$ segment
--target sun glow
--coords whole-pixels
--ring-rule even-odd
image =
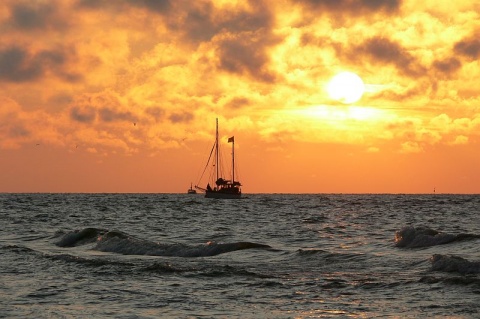
[[[372,107],[362,107],[350,106],[344,109],[331,106],[323,105],[318,106],[313,106],[304,110],[300,111],[301,115],[311,118],[320,119],[331,121],[347,121],[351,120],[362,121],[374,121],[391,119],[394,116],[386,112]]]
[[[330,97],[335,100],[339,101],[345,104],[351,104],[357,102],[362,96],[365,90],[365,86],[361,78],[357,74],[350,72],[342,72],[333,77],[329,83],[327,87],[327,91]]]

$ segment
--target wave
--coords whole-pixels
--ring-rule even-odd
[[[54,244],[60,247],[71,247],[93,243],[96,245],[91,249],[105,252],[109,252],[127,255],[167,256],[182,257],[201,257],[212,256],[235,251],[249,249],[261,249],[274,250],[271,246],[263,244],[248,242],[221,243],[211,242],[199,245],[173,244],[168,244],[158,243],[138,238],[119,231],[110,231],[102,229],[90,228],[85,229],[65,234],[59,241]]]
[[[20,254],[34,252],[34,250],[27,247],[14,245],[7,245],[5,246],[0,246],[0,250],[3,250]]]
[[[297,250],[296,255],[303,261],[307,261],[309,260],[317,262],[321,261],[322,263],[327,264],[335,264],[356,263],[366,261],[368,257],[364,254],[350,253],[335,253],[320,249],[310,248],[305,249],[301,249]]]
[[[143,273],[152,273],[158,275],[181,274],[190,277],[230,277],[234,276],[249,277],[264,279],[270,279],[276,277],[269,274],[248,270],[242,267],[206,263],[208,264],[191,264],[154,261],[152,264],[151,260],[130,260],[132,261],[119,260],[106,257],[98,258],[88,258],[64,254],[60,255],[49,255],[45,257],[52,260],[64,262],[68,264],[72,263],[87,268],[91,268],[105,276],[110,275],[114,276],[123,275],[137,275]]]
[[[458,256],[434,254],[430,259],[432,265],[431,270],[435,271],[452,272],[456,272],[462,274],[480,274],[480,261],[473,262]]]
[[[98,237],[108,232],[109,231],[104,229],[90,228],[86,228],[82,230],[77,230],[63,235],[61,239],[57,242],[55,244],[60,247],[71,247],[83,245],[90,243],[93,243],[97,241]]]
[[[395,244],[397,247],[414,248],[427,247],[445,244],[458,241],[476,239],[480,238],[480,235],[472,234],[457,234],[457,235],[445,233],[441,233],[437,231],[430,228],[421,226],[417,227],[411,226],[405,226],[399,231],[395,232]]]
[[[424,276],[418,281],[422,283],[433,284],[441,283],[453,285],[469,286],[478,287],[479,290],[480,288],[480,279],[475,276],[470,276],[461,275],[457,276],[448,276],[446,277],[442,276],[438,277],[434,276]]]

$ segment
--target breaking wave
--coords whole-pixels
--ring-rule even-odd
[[[397,247],[414,248],[427,247],[445,244],[458,241],[476,239],[480,238],[480,235],[470,234],[456,234],[441,233],[437,231],[430,228],[421,226],[417,227],[411,226],[405,226],[399,231],[395,232],[395,244]]]
[[[250,242],[219,243],[213,242],[209,242],[205,244],[195,245],[177,244],[179,243],[169,244],[159,243],[137,238],[120,231],[109,231],[104,229],[88,228],[78,231],[74,231],[63,235],[61,239],[54,244],[60,247],[71,247],[94,243],[96,245],[91,249],[105,252],[109,252],[127,255],[169,256],[180,257],[199,257],[212,256],[235,251],[249,249],[263,249],[272,250],[272,247],[268,245]]]
[[[77,230],[63,235],[61,239],[57,242],[55,244],[60,247],[71,247],[83,245],[96,242],[98,237],[108,232],[108,231],[104,229],[90,228],[86,228],[82,230]]]
[[[456,272],[464,275],[467,274],[480,274],[480,261],[473,262],[458,256],[447,255],[435,254],[429,259],[432,264],[431,270],[435,271],[450,272]]]

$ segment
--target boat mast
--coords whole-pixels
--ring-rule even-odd
[[[214,181],[217,181],[219,177],[219,158],[218,148],[219,150],[218,139],[218,118],[216,118],[216,139],[215,143],[216,151],[215,161],[216,171],[216,180]]]
[[[234,184],[235,180],[234,175],[235,177],[235,164],[234,147],[234,138],[232,141],[232,184]]]

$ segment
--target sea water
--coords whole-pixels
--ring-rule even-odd
[[[264,194],[246,195],[240,200],[205,199],[202,195],[172,194],[0,194],[0,318],[319,318],[426,317],[479,318],[480,311],[480,195],[361,195],[315,194],[302,195]]]

